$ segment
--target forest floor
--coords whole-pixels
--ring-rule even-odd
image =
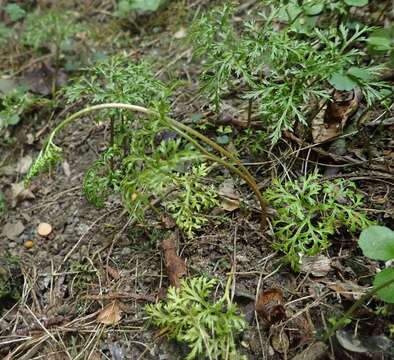
[[[187,347],[163,336],[158,329],[148,325],[144,305],[164,298],[169,283],[160,242],[171,234],[176,241],[178,255],[186,261],[188,276],[204,275],[218,279],[217,293],[222,293],[229,275],[233,276],[232,295],[248,322],[248,327],[237,339],[238,351],[248,359],[302,359],[328,358],[345,359],[389,359],[393,354],[382,352],[375,343],[387,341],[392,350],[394,342],[387,331],[394,323],[393,311],[378,315],[376,310],[381,302],[374,300],[359,309],[352,324],[342,332],[341,344],[335,337],[325,343],[319,340],[329,325],[329,318],[338,317],[368,290],[378,262],[365,258],[357,245],[357,236],[342,232],[332,238],[330,248],[321,255],[322,268],[310,265],[296,272],[282,262],[281,254],[272,250],[273,235],[272,228],[261,229],[257,202],[248,189],[224,170],[212,182],[219,187],[227,181],[238,204],[230,212],[223,201],[211,214],[212,221],[190,238],[171,224],[165,222],[140,223],[129,218],[116,194],[110,196],[104,209],[98,209],[87,201],[82,192],[83,174],[109,141],[109,131],[105,124],[92,125],[90,117],[74,123],[61,132],[56,141],[64,150],[62,163],[57,168],[34,179],[27,191],[20,187],[27,169],[42,147],[49,132],[78,105],[64,104],[60,90],[54,107],[47,108],[45,101],[34,106],[17,125],[4,129],[0,139],[0,191],[4,196],[6,210],[0,214],[0,253],[3,258],[16,257],[21,275],[21,294],[19,301],[5,300],[0,309],[0,356],[5,359],[184,359],[188,352]],[[165,82],[171,79],[183,80],[172,96],[171,113],[176,120],[189,123],[191,118],[209,124],[205,133],[214,139],[221,135],[215,128],[232,124],[217,124],[204,96],[197,93],[200,64],[192,57],[191,45],[185,38],[193,17],[215,2],[209,1],[172,1],[164,10],[127,21],[113,18],[109,1],[92,2],[98,6],[71,8],[90,21],[96,32],[94,38],[73,51],[83,51],[84,46],[94,47],[95,52],[124,53],[133,61],[148,59],[153,63],[156,75]],[[368,110],[368,123],[381,122],[381,126],[365,126],[346,139],[345,151],[337,154],[327,145],[309,146],[284,137],[277,145],[254,155],[243,152],[241,158],[256,178],[261,189],[268,187],[272,179],[284,174],[296,178],[317,168],[329,178],[345,178],[354,182],[364,197],[364,207],[369,217],[384,225],[394,228],[393,214],[394,194],[393,110],[376,106]],[[4,78],[29,77],[36,92],[49,101],[54,100],[46,93],[52,72],[50,56],[37,56],[16,47],[13,54],[2,54],[0,69]],[[268,289],[280,289],[286,317],[269,327],[255,312],[255,302],[261,292]],[[116,301],[121,319],[108,326],[96,320]],[[242,103],[235,97],[227,99],[224,114],[237,119]],[[355,327],[359,341],[371,340],[366,350],[358,353],[357,344],[343,345],[352,341]],[[254,10],[255,2],[244,3],[237,15],[241,20]],[[39,236],[37,226],[46,222],[53,228],[48,236]],[[233,127],[230,135],[229,150],[243,129]],[[366,108],[362,103],[352,119],[365,115]],[[72,73],[64,68],[62,72],[65,83]]]

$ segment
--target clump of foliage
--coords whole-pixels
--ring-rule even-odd
[[[379,65],[364,67],[365,55],[358,45],[365,42],[370,28],[357,25],[352,30],[342,23],[338,26],[320,27],[316,25],[299,29],[297,21],[309,5],[309,12],[320,14],[324,7],[311,8],[313,2],[291,2],[272,1],[273,5],[267,10],[262,10],[240,26],[233,23],[234,9],[229,5],[212,11],[196,20],[191,30],[191,39],[194,45],[196,55],[204,59],[201,77],[202,89],[209,97],[216,111],[221,109],[222,102],[226,95],[235,90],[248,102],[248,121],[252,115],[253,104],[257,103],[257,116],[268,126],[272,142],[276,143],[281,136],[283,130],[293,130],[295,123],[308,124],[308,110],[311,104],[330,97],[330,84],[339,90],[350,90],[357,86],[360,87],[369,105],[383,95],[379,91],[386,85],[375,78],[383,68]],[[297,7],[297,11],[288,6]]]
[[[246,322],[239,314],[238,307],[229,300],[229,288],[230,282],[228,282],[224,296],[212,303],[209,299],[216,282],[215,278],[210,280],[205,277],[186,279],[181,280],[180,289],[170,287],[167,294],[167,300],[154,305],[146,305],[146,311],[152,324],[159,327],[167,332],[169,337],[188,344],[190,348],[190,352],[185,359],[193,359],[201,357],[212,359],[238,359],[242,358],[237,354],[234,337],[246,327]]]
[[[0,44],[1,46],[5,46],[14,33],[12,29],[8,28],[3,22],[0,22]]]
[[[175,220],[178,226],[185,231],[190,238],[195,231],[201,228],[208,220],[203,214],[208,210],[219,204],[217,192],[214,187],[204,184],[204,179],[208,176],[209,170],[205,163],[201,163],[192,167],[190,172],[184,173],[178,173],[173,176],[173,182],[176,187],[181,190],[174,199],[170,199],[164,202],[165,207]]]
[[[361,234],[360,233],[359,245],[362,250],[364,255],[375,260],[386,261],[386,262],[394,259],[394,231],[386,227],[374,225],[363,230]],[[389,303],[394,303],[394,267],[389,267],[379,272],[375,277],[373,283],[374,289],[381,288],[377,293],[380,299]],[[385,287],[385,283],[389,283]]]
[[[11,21],[15,22],[22,19],[26,16],[26,11],[19,5],[15,3],[9,3],[3,7],[6,13],[9,17]]]
[[[21,115],[33,104],[34,98],[29,94],[25,88],[21,87],[18,87],[5,94],[0,94],[0,130],[8,126],[12,125],[16,125],[20,120]]]
[[[204,185],[204,179],[208,174],[208,169],[202,162],[202,155],[195,147],[185,142],[170,129],[160,115],[142,117],[118,108],[110,108],[102,112],[101,116],[96,117],[97,121],[107,118],[111,119],[110,143],[107,150],[102,153],[100,157],[87,171],[84,180],[83,189],[87,199],[98,207],[104,206],[108,195],[115,192],[120,194],[123,204],[130,214],[141,221],[146,219],[146,211],[150,210],[158,211],[151,204],[153,198],[160,198],[164,206],[176,219],[178,226],[190,236],[207,221],[203,213],[215,205],[217,196],[212,186]],[[100,61],[86,70],[85,74],[65,90],[69,102],[84,99],[94,104],[111,103],[124,103],[148,106],[158,110],[159,115],[167,111],[167,101],[170,91],[163,83],[155,79],[147,63],[134,64],[124,56],[114,56]],[[26,179],[30,179],[42,169],[57,161],[62,150],[53,143],[53,136],[49,137],[47,144],[32,167]],[[164,196],[169,193],[173,193],[170,198]]]
[[[49,11],[45,13],[35,12],[29,13],[25,20],[25,28],[21,39],[24,44],[37,50],[42,47],[54,46],[58,59],[61,49],[65,48],[67,44],[77,32],[81,31],[81,27],[76,23],[75,16],[68,12],[63,12]]]
[[[294,270],[298,270],[302,256],[312,256],[329,247],[329,237],[342,227],[353,233],[368,226],[372,223],[361,210],[363,196],[356,191],[355,183],[342,179],[330,181],[325,180],[316,172],[298,180],[292,180],[283,182],[278,179],[273,180],[272,186],[265,193],[266,200],[277,210],[277,215],[272,222],[276,238],[274,248],[285,254],[285,260],[289,262]]]

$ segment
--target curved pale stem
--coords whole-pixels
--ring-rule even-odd
[[[171,118],[162,116],[158,112],[136,105],[121,103],[106,103],[87,107],[69,116],[63,121],[53,130],[48,139],[46,145],[51,144],[57,132],[73,121],[94,111],[106,109],[122,109],[159,117],[160,119],[186,139],[194,144],[205,156],[208,159],[219,163],[238,175],[247,183],[255,194],[260,204],[261,210],[261,219],[263,227],[265,227],[267,214],[265,202],[254,178],[247,169],[234,154],[227,150],[196,130]],[[234,163],[234,165],[221,158],[209,152],[196,141],[195,138],[203,142]]]

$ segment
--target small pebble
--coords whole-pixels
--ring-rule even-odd
[[[45,237],[49,235],[52,231],[52,226],[50,224],[46,223],[40,223],[37,228],[37,231],[39,235]]]
[[[26,249],[30,249],[34,246],[34,242],[32,240],[28,240],[24,242],[24,246]]]

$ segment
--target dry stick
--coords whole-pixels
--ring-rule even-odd
[[[256,195],[259,201],[261,207],[262,215],[261,219],[263,228],[264,226],[265,228],[267,215],[265,202],[254,178],[243,164],[229,151],[219,145],[202,134],[186,125],[168,117],[163,117],[157,112],[140,106],[121,103],[105,103],[107,104],[94,105],[81,110],[73,114],[60,123],[53,131],[50,135],[45,146],[52,143],[55,135],[61,129],[76,119],[93,111],[112,108],[123,109],[144,113],[144,114],[158,116],[165,122],[178,132],[183,134],[186,133],[202,141],[224,156],[233,161],[240,168],[235,171],[236,167],[223,160],[218,162],[232,171],[234,171],[246,181]],[[209,155],[211,160],[219,158],[212,154]]]

